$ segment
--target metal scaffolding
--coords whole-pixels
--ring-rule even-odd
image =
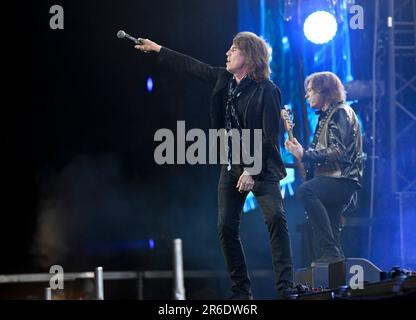
[[[414,142],[416,135],[416,38],[416,2],[412,0],[399,1],[395,0],[388,0],[388,15],[387,19],[388,33],[388,95],[390,122],[390,134],[391,190],[399,212],[400,258],[402,266],[409,262],[406,259],[405,236],[405,228],[410,228],[406,222],[408,213],[404,210],[404,201],[415,195],[416,187],[415,160],[416,148]]]
[[[391,200],[392,209],[399,214],[398,220],[399,224],[401,264],[404,264],[404,234],[405,222],[404,201],[411,198],[416,190],[416,165],[415,160],[416,148],[413,142],[416,135],[416,9],[416,2],[412,0],[374,0],[374,34],[372,76],[373,80],[373,106],[371,138],[372,143],[370,156],[371,162],[371,173],[370,208],[369,219],[373,222],[375,218],[380,218],[380,214],[375,214],[375,200],[381,190],[385,197]],[[373,244],[373,223],[369,223],[368,256],[371,256]],[[377,83],[386,88],[386,97],[384,100],[377,87]]]
[[[398,147],[402,143],[408,143],[414,139],[416,127],[416,107],[415,103],[416,97],[416,4],[415,0],[389,0],[387,21],[388,29],[388,57],[389,61],[388,66],[388,74],[389,84],[388,89],[390,120],[390,133],[391,189],[393,194],[404,192],[416,191],[416,176],[409,175],[415,165],[411,158],[398,162],[398,157],[406,157],[405,154],[400,153],[401,149]],[[407,157],[412,157],[411,152],[407,152]]]

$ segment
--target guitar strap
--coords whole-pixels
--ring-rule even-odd
[[[315,149],[319,140],[320,135],[322,131],[328,120],[329,119],[330,119],[332,115],[335,111],[339,105],[340,104],[335,104],[337,105],[331,105],[325,113],[325,114],[324,118],[319,121],[318,126],[315,132],[313,141],[311,145],[311,149]]]

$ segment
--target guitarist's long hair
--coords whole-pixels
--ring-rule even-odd
[[[336,74],[326,71],[324,72],[320,72],[314,73],[308,76],[305,80],[304,87],[305,85],[305,91],[310,83],[312,90],[318,93],[326,103],[333,104],[345,103],[346,99],[346,93],[343,85],[341,81]]]

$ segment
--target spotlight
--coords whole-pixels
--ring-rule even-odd
[[[333,39],[337,31],[337,24],[336,20],[334,16],[328,12],[324,11],[316,11],[309,15],[306,19],[303,27],[304,33],[306,38],[313,43],[318,44],[323,44],[328,42]]]

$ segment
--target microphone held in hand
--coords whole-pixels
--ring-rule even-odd
[[[131,36],[124,31],[123,30],[119,30],[117,33],[117,37],[121,39],[126,38],[124,39],[128,39],[132,41],[136,44],[142,45],[142,41]]]

